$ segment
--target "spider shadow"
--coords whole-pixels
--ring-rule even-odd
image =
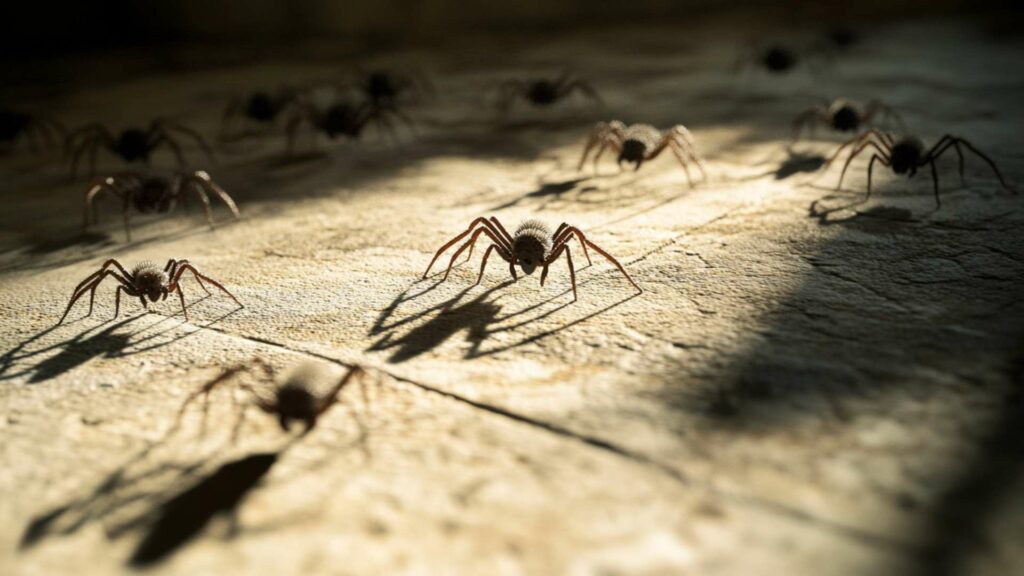
[[[921,221],[912,217],[912,213],[909,209],[881,205],[871,207],[863,211],[851,209],[862,205],[867,201],[860,201],[827,208],[821,207],[822,198],[812,202],[808,208],[808,216],[817,220],[820,225],[825,226],[840,225],[854,228],[867,232],[884,233],[893,231],[909,224],[917,224]],[[852,215],[841,218],[833,217],[834,214],[841,213],[851,211]]]
[[[235,309],[191,330],[168,339],[161,339],[165,334],[180,329],[180,325],[171,326],[151,333],[140,338],[136,337],[177,316],[167,316],[156,322],[135,331],[124,333],[118,330],[144,317],[146,313],[139,314],[117,322],[95,333],[91,329],[80,333],[69,339],[24,353],[24,348],[57,328],[53,326],[26,340],[0,357],[0,381],[16,379],[30,374],[28,384],[37,384],[61,375],[96,358],[121,358],[158,349],[181,340],[234,314],[239,309]],[[50,352],[58,349],[58,353],[15,372],[7,373],[13,364]],[[204,296],[198,302],[208,297]]]
[[[499,285],[489,288],[469,301],[461,302],[473,287],[465,288],[452,298],[419,311],[387,325],[384,313],[370,334],[388,332],[366,350],[373,351],[396,349],[387,360],[392,363],[401,363],[435,349],[456,334],[465,331],[469,347],[464,354],[465,359],[473,359],[504,352],[549,337],[610,310],[634,298],[635,294],[557,327],[526,336],[512,343],[485,348],[485,341],[497,334],[515,331],[554,315],[575,304],[570,300],[538,313],[534,312],[572,293],[570,288],[551,297],[512,312],[502,313],[505,308],[492,295],[514,282],[507,280]],[[412,300],[436,287],[440,282],[411,297],[406,297],[407,291],[398,296],[386,310],[387,317],[393,315],[401,304]],[[429,319],[396,338],[395,329],[432,314]],[[587,280],[577,283],[578,290],[593,280]]]
[[[590,178],[586,176],[567,180],[540,184],[538,188],[523,195],[501,204],[494,206],[490,210],[495,211],[513,207],[518,205],[523,202],[538,198],[547,200],[552,198],[556,199],[561,198],[562,195],[576,189],[579,184],[588,180]]]

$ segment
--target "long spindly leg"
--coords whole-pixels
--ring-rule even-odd
[[[682,152],[686,154],[693,163],[697,165],[703,180],[707,181],[707,174],[705,168],[705,163],[703,159],[697,151],[696,146],[689,131],[681,126],[673,127],[671,144],[677,146]]]
[[[211,191],[220,198],[223,203],[229,208],[235,218],[240,218],[240,213],[234,201],[230,195],[212,179],[208,173],[200,170],[193,173],[192,177],[196,179],[200,185]]]
[[[170,259],[165,267],[165,271],[171,279],[176,275],[177,269],[181,266],[190,263],[187,259],[178,260]],[[208,296],[211,294],[199,276],[193,271],[193,277]]]
[[[587,97],[598,104],[604,105],[604,101],[590,83],[582,80],[577,79],[568,82],[563,85],[563,93],[568,94],[575,90],[579,90],[581,92]]]
[[[215,229],[210,202],[210,201],[205,189],[200,183],[193,180],[191,180],[185,185],[190,187],[201,200],[207,222],[211,230]]]
[[[589,266],[592,264],[586,244],[586,237],[579,229],[564,222],[553,235],[552,246],[555,247],[567,241],[574,233],[581,246]]]
[[[603,152],[603,149],[615,136],[609,124],[604,122],[600,122],[593,127],[585,143],[584,150],[578,165],[578,170],[582,170],[586,160],[590,153],[596,145],[600,143],[602,148],[599,152]]]
[[[669,146],[675,156],[683,168],[688,181],[688,185],[692,188],[693,184],[690,171],[686,160],[681,152],[678,147],[670,144]]]
[[[90,220],[90,213],[95,217],[95,211],[93,205],[94,200],[101,192],[105,191],[116,192],[116,188],[114,186],[115,182],[113,178],[109,177],[101,182],[90,187],[85,196],[84,203],[84,218],[83,227],[88,227]]]
[[[571,251],[567,245],[563,244],[553,251],[551,255],[544,263],[540,280],[541,287],[544,285],[549,269],[550,264],[557,260],[563,252],[565,252],[569,269],[572,288],[573,292],[574,302],[577,301],[577,291],[575,275],[575,271],[571,256]]]
[[[477,281],[474,285],[479,285],[482,279],[491,250],[497,250],[497,252],[501,258],[511,263],[511,257],[503,251],[505,250],[498,245],[492,243],[485,252],[483,257]]]
[[[433,265],[440,256],[443,253],[450,247],[460,241],[461,239],[470,234],[477,225],[481,225],[490,229],[493,225],[489,220],[483,217],[478,217],[471,222],[465,231],[457,235],[442,246],[435,254],[423,275],[424,280],[425,279]],[[511,245],[505,245],[506,241],[496,239],[494,241],[511,253]]]
[[[969,142],[967,140],[960,138],[955,138],[954,141],[962,144],[988,164],[996,175],[1002,186],[1007,190],[1016,195],[1016,190],[1008,185],[993,160],[979,150]]]
[[[73,292],[72,296],[79,292],[82,288],[106,272],[109,267],[114,266],[121,274],[126,279],[132,278],[130,274],[116,259],[107,259],[97,271],[91,274],[78,284]]]
[[[185,321],[188,322],[189,320],[182,287],[176,283],[173,286],[173,291],[176,291],[179,297],[180,302],[184,317]]]
[[[197,143],[206,156],[208,160],[213,161],[215,160],[212,150],[204,138],[196,131],[180,123],[165,119],[154,121],[154,127],[164,133],[165,137],[168,142],[175,142],[171,134],[172,131],[180,133],[187,136]]]
[[[888,158],[889,156],[886,151],[875,142],[868,139],[852,151],[844,165],[839,179],[836,188],[837,191],[841,189],[841,186],[846,173],[849,166],[855,157],[868,147],[872,147],[884,157],[882,158]]]
[[[836,150],[827,160],[825,164],[826,170],[834,162],[847,147],[860,145],[864,141],[875,135],[882,144],[883,148],[890,149],[892,145],[892,138],[884,133],[875,129],[871,129],[858,135],[839,146]]]
[[[460,253],[468,247],[472,252],[472,248],[481,233],[485,233],[495,244],[501,245],[501,241],[489,227],[481,227],[476,229],[468,241],[464,244],[453,254],[442,281],[446,280],[455,261]]]
[[[883,115],[883,120],[894,119],[900,131],[905,131],[906,127],[902,117],[892,108],[876,99],[868,102],[863,120],[865,123],[871,121],[875,115],[880,111]]]
[[[506,241],[507,242],[507,246],[511,247],[513,244],[513,239],[512,237],[505,228],[496,217],[492,216],[489,219],[494,225],[501,234]]]
[[[867,176],[867,191],[864,200],[866,202],[870,198],[872,190],[872,176],[873,166],[876,160],[881,162],[884,166],[891,166],[891,164],[885,157],[880,155],[877,153],[873,153],[868,165]]]
[[[171,287],[177,288],[184,272],[189,271],[200,281],[205,280],[216,287],[230,297],[240,308],[245,308],[233,294],[228,291],[225,287],[215,280],[201,273],[192,265],[187,262],[180,262],[177,271],[170,284]]]
[[[929,163],[930,164],[933,181],[934,189],[934,194],[936,202],[936,209],[941,208],[941,202],[939,192],[939,182],[935,160],[936,159],[932,158]]]
[[[126,291],[126,287],[119,285],[116,290],[115,295],[115,309],[114,318],[116,319],[119,314],[119,310],[121,295],[122,291]]]
[[[603,256],[617,267],[630,283],[640,294],[644,291],[637,285],[619,262],[607,252],[588,239],[584,239],[584,241],[588,246],[596,251]]]
[[[76,288],[62,316],[58,322],[58,325],[63,322],[73,306],[87,291],[90,295],[90,303],[89,310],[86,316],[92,315],[96,287],[107,277],[112,276],[123,285],[128,286],[132,285],[128,280],[117,273],[105,267],[98,272],[91,275]]]
[[[167,145],[173,152],[180,168],[184,168],[186,164],[183,152],[179,144],[175,141],[166,133],[161,131],[157,133],[150,143],[150,147],[154,149],[162,143]]]

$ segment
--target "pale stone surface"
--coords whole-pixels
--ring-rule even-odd
[[[316,143],[316,152],[285,160],[280,135],[229,145],[211,172],[237,199],[245,216],[209,232],[197,210],[136,221],[134,242],[124,244],[118,205],[104,202],[102,225],[79,237],[81,183],[66,183],[65,167],[22,154],[5,157],[0,273],[3,419],[0,423],[0,570],[7,574],[119,573],[165,511],[163,504],[231,462],[270,467],[233,514],[222,513],[157,567],[162,573],[812,574],[1011,573],[1024,563],[1020,461],[1024,253],[1020,198],[1001,190],[983,162],[968,159],[968,187],[958,185],[953,151],[940,162],[944,207],[935,211],[927,171],[910,181],[877,170],[875,199],[846,208],[864,190],[866,161],[852,165],[846,192],[832,193],[839,169],[777,177],[792,117],[821,94],[885,98],[929,142],[947,132],[968,137],[995,158],[1011,183],[1022,179],[1020,41],[990,37],[982,24],[939,22],[880,27],[821,80],[801,70],[785,78],[732,76],[735,48],[749,37],[713,24],[693,30],[602,30],[507,44],[468,43],[460,50],[399,55],[385,62],[429,67],[439,94],[408,109],[420,127],[396,144],[373,133],[356,145]],[[145,121],[158,109],[214,132],[222,103],[235,89],[333,75],[355,60],[323,57],[143,75],[86,85],[58,104],[74,120]],[[180,431],[164,437],[188,394],[225,367],[255,356],[283,367],[306,358],[371,367],[362,391],[350,389],[310,435],[291,441],[270,418],[251,413],[235,443],[229,439],[236,412],[227,389],[213,393],[204,430],[199,403],[187,410]],[[565,264],[556,263],[543,289],[536,274],[513,284],[496,258],[474,288],[482,246],[444,282],[419,279],[434,250],[478,216],[490,213],[510,227],[527,217],[576,224],[623,263],[645,291],[639,297],[609,263],[574,252],[581,298],[573,304]],[[143,314],[131,300],[113,322],[113,285],[101,287],[91,318],[84,299],[63,326],[52,329],[73,286],[110,256],[125,263],[186,257],[234,291],[245,309],[216,294],[193,304],[186,324],[172,299]],[[708,158],[711,182],[693,189],[668,155],[635,172],[575,170],[584,135],[595,118],[688,125]],[[511,123],[497,124],[487,98],[504,77],[556,71],[565,61],[599,87],[607,105],[595,111],[580,101],[542,112],[518,108]],[[801,144],[801,153],[828,153],[835,143]]]

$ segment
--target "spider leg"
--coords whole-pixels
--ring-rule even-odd
[[[994,161],[966,140],[961,138],[954,138],[954,141],[964,145],[965,146],[976,155],[986,162],[993,170],[1004,189],[1005,189],[1016,195],[1016,190],[1009,186],[998,169]]]
[[[883,156],[882,156],[877,153],[873,153],[868,165],[867,176],[867,192],[864,200],[865,202],[870,198],[872,190],[872,174],[874,162],[877,160],[887,167],[891,167],[891,163]]]
[[[125,278],[104,266],[101,270],[91,275],[76,287],[64,312],[57,325],[63,322],[73,306],[86,292],[90,293],[90,305],[89,310],[86,316],[91,315],[93,308],[95,294],[95,290],[102,281],[110,275],[127,287],[132,284]]]
[[[76,178],[78,166],[81,156],[90,148],[94,149],[98,145],[96,133],[89,133],[83,138],[81,143],[73,150],[71,163],[70,176],[72,180]]]
[[[177,274],[178,268],[190,263],[187,259],[177,260],[171,259],[168,263],[170,270],[168,273],[169,277],[173,277]],[[193,270],[193,275],[195,279],[207,295],[211,295],[209,291],[206,287],[202,280]]]
[[[180,168],[183,168],[187,165],[180,145],[164,132],[160,130],[150,142],[149,146],[153,149],[157,148],[160,144],[166,144],[173,152]]]
[[[486,233],[495,243],[500,244],[501,241],[497,238],[490,228],[486,227],[480,227],[475,230],[469,240],[464,244],[453,254],[442,281],[446,280],[454,263],[460,253],[461,254],[468,246],[472,252],[472,248],[481,233]]]
[[[939,194],[939,182],[937,170],[934,157],[929,162],[931,169],[932,176],[933,180],[934,190],[934,194],[936,202],[936,209],[941,208],[941,202]]]
[[[192,178],[190,180],[184,183],[183,186],[188,186],[201,200],[207,222],[212,231],[214,228],[214,220],[213,222],[211,207],[209,198],[203,185]]]
[[[876,99],[872,99],[866,106],[865,113],[863,120],[865,123],[870,121],[880,111],[883,115],[883,121],[890,119],[895,120],[898,128],[902,133],[907,129],[901,116],[891,107]]]
[[[683,168],[688,181],[688,185],[692,188],[693,184],[689,168],[686,161],[683,156],[678,147],[670,144],[669,146],[675,156]]]
[[[581,92],[587,97],[597,103],[602,105],[604,104],[603,100],[590,83],[579,79],[578,79],[567,82],[563,87],[563,93],[568,94],[575,90],[579,90]]]
[[[619,262],[607,252],[588,239],[583,238],[585,243],[607,259],[617,267],[630,283],[633,287],[637,289],[638,293],[642,293],[643,291],[633,280]]]
[[[227,290],[223,285],[209,277],[202,274],[192,265],[186,261],[180,261],[178,265],[177,269],[169,285],[169,289],[172,291],[179,286],[181,278],[185,271],[190,271],[202,286],[203,279],[216,287],[230,297],[240,308],[245,308],[234,295]]]
[[[512,237],[496,217],[492,216],[489,219],[494,225],[498,230],[506,241],[509,248],[513,245],[513,239]]]
[[[116,194],[114,186],[115,182],[112,177],[108,177],[101,182],[90,187],[86,193],[84,203],[84,219],[83,228],[88,228],[91,213],[95,219],[96,213],[93,204],[95,197],[103,191],[109,191]]]
[[[872,136],[876,137],[883,148],[890,152],[893,144],[892,136],[875,129],[870,129],[852,138],[838,147],[829,159],[825,163],[825,170],[833,163],[847,147],[858,145]]]
[[[485,252],[482,261],[480,270],[477,281],[474,285],[479,285],[482,279],[489,256],[492,250],[496,249],[499,256],[503,259],[511,263],[512,259],[504,250],[504,249],[497,245],[492,243]],[[512,268],[514,271],[514,266]]]
[[[193,173],[190,177],[201,187],[217,195],[228,208],[236,219],[240,218],[240,213],[233,199],[225,190],[215,183],[207,172],[201,170]]]
[[[586,160],[592,149],[600,142],[601,148],[598,153],[598,156],[608,144],[614,141],[615,135],[612,131],[610,123],[600,122],[593,127],[585,143],[584,150],[578,165],[578,170],[582,170]]]
[[[458,242],[463,238],[471,233],[478,224],[491,229],[494,225],[491,221],[483,217],[476,217],[471,223],[464,232],[460,233],[445,244],[438,250],[425,271],[423,277],[425,279],[433,265],[440,256],[443,253],[450,247]],[[506,244],[507,240],[494,238],[496,242],[510,253],[512,253],[512,248],[511,243]],[[503,234],[508,235],[507,230]],[[500,229],[504,232],[504,227]]]
[[[846,172],[853,159],[868,147],[872,147],[886,159],[890,160],[890,154],[875,142],[870,140],[867,140],[856,147],[850,154],[843,167],[839,180],[835,189],[840,190]]]
[[[556,247],[560,244],[567,242],[570,237],[574,234],[579,242],[589,265],[592,265],[586,244],[586,239],[583,233],[576,227],[563,223],[559,227],[553,236],[552,245]]]
[[[566,255],[570,276],[573,293],[574,301],[577,301],[577,289],[576,284],[575,271],[571,256],[571,249],[563,243],[558,249],[554,251],[550,257],[545,261],[540,280],[541,286],[543,286],[547,276],[550,264],[556,260],[564,252]]]
[[[183,134],[189,137],[198,144],[208,159],[212,162],[215,160],[212,150],[204,138],[196,131],[178,122],[165,119],[159,119],[154,122],[154,127],[158,128],[168,142],[175,142],[170,133],[174,132]]]

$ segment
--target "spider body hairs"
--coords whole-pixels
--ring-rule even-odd
[[[130,215],[133,210],[139,213],[168,213],[175,207],[179,199],[184,200],[185,195],[190,192],[198,196],[203,205],[207,222],[212,230],[214,226],[209,195],[219,198],[228,208],[237,220],[240,216],[237,206],[229,194],[215,182],[211,178],[204,170],[188,173],[175,173],[171,175],[144,174],[137,172],[127,172],[105,178],[88,189],[85,196],[84,226],[88,227],[91,218],[93,222],[98,222],[98,215],[93,204],[101,194],[111,194],[121,199],[124,224],[127,241],[131,241]]]
[[[88,152],[90,165],[90,176],[94,175],[97,154],[98,150],[103,149],[120,158],[126,163],[143,162],[148,163],[153,152],[162,146],[170,148],[177,160],[180,168],[186,165],[180,142],[177,137],[181,135],[187,136],[201,148],[209,160],[213,161],[213,153],[206,141],[195,131],[182,124],[164,119],[156,119],[147,128],[129,127],[116,134],[104,125],[97,123],[89,124],[70,133],[65,140],[65,153],[71,154],[71,178],[76,176],[78,165],[82,155]]]
[[[535,107],[547,107],[570,96],[575,92],[579,92],[597,104],[601,104],[602,100],[597,92],[589,82],[574,77],[568,72],[564,72],[561,76],[554,78],[540,78],[528,80],[516,79],[508,80],[502,83],[499,89],[498,103],[501,110],[506,113],[516,100],[522,100]]]
[[[517,280],[516,265],[528,276],[539,267],[543,268],[539,284],[544,285],[550,265],[565,253],[570,275],[574,300],[577,300],[575,271],[568,242],[576,238],[589,264],[591,264],[588,247],[596,251],[617,267],[638,293],[643,293],[620,263],[607,252],[592,242],[576,227],[562,223],[552,235],[546,224],[537,220],[526,220],[517,227],[514,235],[510,235],[497,218],[493,216],[489,218],[479,217],[473,220],[468,228],[442,246],[435,254],[423,276],[425,279],[436,261],[446,250],[467,236],[472,235],[452,256],[442,281],[446,280],[458,256],[469,247],[469,259],[476,241],[483,233],[492,241],[485,252],[476,284],[480,284],[490,253],[494,251],[509,264],[510,275]]]
[[[871,129],[841,145],[827,162],[826,166],[831,164],[847,147],[853,147],[843,167],[836,189],[840,189],[848,167],[855,157],[869,149],[872,153],[868,166],[867,190],[864,201],[870,198],[872,187],[872,172],[876,161],[889,168],[897,175],[915,176],[919,168],[930,166],[932,175],[936,208],[941,208],[938,173],[935,162],[939,157],[952,148],[958,155],[960,178],[964,181],[964,148],[983,160],[993,171],[1003,188],[1016,195],[1016,191],[1007,184],[994,161],[979,150],[967,140],[947,134],[940,138],[929,150],[920,138],[911,135],[899,136],[877,130]]]
[[[318,394],[313,385],[328,378],[325,367],[321,364],[308,361],[297,364],[282,376],[275,367],[260,358],[254,358],[248,362],[229,368],[191,394],[183,404],[173,428],[177,427],[185,410],[190,403],[201,396],[207,400],[210,393],[219,386],[232,381],[238,381],[241,389],[249,393],[253,399],[252,404],[268,415],[275,416],[282,430],[288,432],[295,421],[303,425],[303,435],[311,431],[325,412],[339,401],[340,394],[351,383],[365,377],[366,371],[358,365],[350,367],[324,394]],[[244,405],[234,426],[236,436],[246,413]],[[270,385],[273,389],[269,395],[258,390],[255,384]]]
[[[26,113],[12,110],[0,109],[0,144],[9,146],[14,144],[22,137],[26,137],[33,151],[37,150],[37,135],[48,149],[55,147],[58,136],[63,137],[66,133],[66,128],[57,121],[44,117],[39,117]]]
[[[905,128],[901,117],[892,108],[877,100],[871,100],[865,105],[843,98],[837,98],[826,107],[820,106],[811,107],[796,117],[793,123],[793,140],[799,140],[804,129],[808,127],[812,130],[816,125],[822,125],[836,132],[854,132],[866,125],[870,125],[877,115],[881,114],[884,120],[893,120],[901,130]]]
[[[595,124],[587,140],[578,167],[581,171],[590,153],[596,148],[593,160],[595,169],[600,158],[606,149],[610,148],[618,154],[617,161],[620,166],[625,162],[634,164],[637,171],[645,161],[655,159],[666,149],[671,150],[682,167],[687,177],[688,183],[692,184],[690,165],[696,165],[703,179],[707,179],[704,160],[698,152],[691,133],[681,124],[664,131],[647,124],[627,125],[617,120]]]
[[[120,300],[122,292],[129,297],[137,297],[144,308],[148,310],[148,303],[165,300],[169,294],[178,293],[185,320],[188,321],[188,315],[180,282],[185,272],[190,272],[208,295],[209,291],[203,283],[205,281],[215,286],[232,299],[240,308],[244,307],[225,287],[215,280],[201,273],[187,260],[170,259],[163,268],[150,261],[139,262],[130,272],[116,259],[109,259],[99,269],[88,276],[75,288],[65,311],[58,323],[62,323],[78,299],[89,292],[89,310],[86,317],[92,314],[96,288],[108,277],[112,277],[119,283],[115,296],[115,319],[119,313]]]

